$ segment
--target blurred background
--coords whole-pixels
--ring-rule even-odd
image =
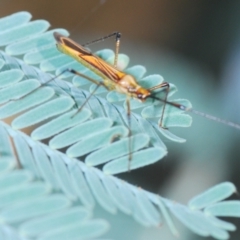
[[[229,1],[221,0],[216,1],[188,0],[177,1],[161,0],[109,0],[99,6],[100,0],[40,0],[1,0],[0,17],[24,10],[32,12],[33,19],[45,19],[50,22],[53,28],[63,27],[70,31],[72,38],[80,43],[84,43],[117,31],[122,33],[120,52],[127,54],[130,58],[130,66],[138,64],[145,66],[149,74],[161,74],[166,81],[173,83],[178,87],[178,93],[173,97],[189,99],[195,109],[235,122],[240,123],[240,1],[234,0]],[[168,156],[156,164],[125,174],[121,174],[119,177],[148,190],[181,203],[186,204],[190,198],[216,184],[225,181],[232,181],[239,189],[240,183],[240,147],[240,131],[224,125],[203,118],[199,116],[193,116],[193,123],[191,127],[186,129],[171,129],[173,133],[188,140],[182,144],[172,142],[163,139],[169,151]],[[114,49],[114,39],[110,39],[90,47],[94,51],[104,48]],[[180,239],[192,239],[189,231],[185,232],[183,227]],[[231,234],[231,239],[239,239],[240,234],[239,230]],[[231,219],[231,221],[240,227],[240,219]],[[163,239],[172,239],[170,235]],[[199,239],[195,234],[193,239]],[[238,199],[238,195],[232,198]]]

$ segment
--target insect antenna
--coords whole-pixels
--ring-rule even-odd
[[[235,128],[240,130],[240,125],[230,121],[223,119],[220,118],[203,112],[196,110],[192,108],[187,107],[181,104],[175,102],[171,102],[166,100],[164,100],[153,95],[151,95],[147,97],[150,98],[151,98],[172,106],[173,106],[186,112],[190,112],[203,117],[210,120],[221,123],[222,124]]]

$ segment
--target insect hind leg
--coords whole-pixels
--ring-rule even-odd
[[[10,99],[10,101],[15,101],[20,100],[28,96],[36,91],[42,87],[47,85],[49,83],[53,81],[58,78],[58,77],[62,75],[66,72],[69,72],[69,69],[67,69],[63,71],[62,72],[46,81],[47,82],[42,83],[37,87],[28,93],[23,96],[19,97],[21,98],[14,99]],[[72,95],[66,92],[73,100],[75,103],[77,107],[77,104],[75,100]]]
[[[83,104],[82,104],[80,108],[78,108],[78,105],[76,101],[72,95],[70,93],[69,95],[74,101],[76,106],[78,109],[71,118],[73,118],[76,114],[80,112],[84,106],[97,90],[100,86],[107,88],[103,82],[100,82],[89,77],[84,74],[81,73],[73,69],[68,68],[64,70],[59,74],[54,77],[55,78],[50,79],[44,83],[42,84],[37,88],[32,91],[32,92],[28,93],[29,94],[43,86],[57,78],[66,72],[69,72],[75,75],[82,77],[91,82],[95,84],[96,86],[96,87],[93,91],[87,98]]]
[[[67,68],[57,75],[43,83],[42,83],[36,88],[32,90],[32,91],[17,99],[10,99],[10,101],[13,101],[20,100],[33,93],[42,87],[46,85],[52,81],[56,79],[60,76],[67,72],[71,73],[78,76],[82,77],[91,82],[95,84],[96,86],[96,88],[94,90],[81,106],[80,108],[79,108],[75,98],[70,94],[71,93],[66,92],[73,100],[75,103],[75,105],[78,109],[76,113],[71,117],[73,117],[82,110],[83,107],[94,93],[95,93],[100,86],[105,86],[103,87],[107,88],[103,82],[100,82],[89,77],[73,69]]]

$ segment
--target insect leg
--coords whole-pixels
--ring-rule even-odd
[[[17,99],[10,99],[10,101],[14,101],[22,99],[27,96],[31,94],[36,91],[42,87],[46,85],[60,76],[66,72],[70,70],[67,69],[63,71],[59,74],[43,83],[42,83],[36,88],[30,92],[21,97]],[[69,95],[71,98],[73,97],[69,94]],[[73,100],[75,101],[74,98]]]
[[[31,94],[39,89],[43,86],[54,80],[66,72],[69,72],[75,75],[77,75],[84,78],[89,81],[97,85],[93,92],[90,95],[86,100],[84,103],[73,116],[74,116],[79,112],[81,111],[83,106],[86,104],[89,99],[97,90],[100,86],[102,86],[106,87],[103,82],[100,82],[93,79],[81,73],[80,73],[73,69],[66,69],[59,74],[43,83],[39,86],[30,92],[21,97],[17,99],[10,99],[13,101],[19,100]],[[76,101],[72,95],[68,93],[68,95],[72,98],[75,103],[75,104],[78,108]]]
[[[159,126],[162,128],[168,129],[167,128],[163,126],[163,121],[164,113],[167,101],[168,94],[169,92],[170,86],[168,82],[164,82],[160,84],[153,87],[147,90],[151,91],[161,88],[166,88],[166,92],[165,97],[163,100],[163,104],[164,102],[163,107],[162,114],[160,120]]]
[[[116,41],[115,52],[114,63],[114,67],[117,67],[118,54],[119,54],[120,43],[121,33],[119,32],[116,32],[112,33],[108,35],[95,40],[81,45],[83,46],[87,46],[92,44],[95,43],[103,41],[108,38],[116,36],[115,37]]]
[[[97,85],[99,85],[99,84],[105,87],[107,87],[102,83],[104,82],[100,82],[89,77],[73,69],[67,69],[67,71],[75,75],[77,75],[84,78],[89,81]]]
[[[78,113],[79,113],[88,101],[90,99],[100,86],[102,86],[106,88],[107,89],[108,89],[104,83],[102,82],[100,82],[89,77],[73,69],[68,69],[68,71],[75,75],[85,78],[87,80],[88,80],[96,85],[96,87],[92,92],[87,98],[85,101],[77,111],[78,112],[75,112],[71,118],[72,118]]]
[[[129,97],[128,96],[126,100],[127,106],[127,113],[128,123],[129,135],[128,133],[129,141],[129,153],[128,170],[129,172],[131,167],[132,153],[132,149],[131,134],[132,136],[131,127],[131,116],[130,101]]]
[[[84,43],[86,44],[80,44],[83,46],[89,46],[89,45],[103,41],[108,38],[116,36],[114,37],[116,37],[116,41],[118,41],[121,37],[121,33],[119,32],[114,32],[108,35],[97,39],[90,42]]]
[[[94,94],[100,86],[104,86],[105,88],[105,85],[103,83],[99,82],[96,86],[96,87],[86,99],[83,104],[82,104],[80,108],[78,108],[77,112],[74,113],[71,118],[72,118],[77,114],[79,113],[89,100]]]

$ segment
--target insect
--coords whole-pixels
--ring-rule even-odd
[[[161,117],[159,125],[160,127],[165,128],[163,125],[163,120],[164,112],[166,104],[173,106],[182,110],[186,112],[190,112],[212,120],[216,121],[234,128],[240,129],[240,125],[205,113],[196,110],[175,102],[170,102],[167,100],[169,88],[169,82],[164,82],[151,88],[147,89],[138,84],[135,78],[131,75],[129,75],[117,69],[117,61],[120,43],[120,39],[121,35],[118,31],[105,37],[96,40],[91,43],[97,42],[116,35],[116,52],[114,61],[114,65],[109,64],[99,57],[91,53],[88,49],[84,48],[85,45],[89,45],[90,43],[83,45],[78,44],[69,38],[62,35],[54,31],[54,37],[57,42],[57,48],[62,52],[74,58],[82,64],[94,72],[103,80],[99,82],[83,74],[72,69],[67,69],[63,72],[67,71],[79,76],[83,77],[97,85],[92,94],[96,91],[98,87],[102,86],[111,91],[116,91],[122,93],[126,95],[127,103],[127,113],[130,117],[130,98],[134,98],[139,100],[143,102],[150,98],[157,100],[164,103]],[[164,100],[156,96],[156,92],[152,92],[157,89],[165,89],[166,92]],[[82,107],[77,110],[80,111]]]
[[[97,89],[101,86],[105,88],[109,91],[115,91],[126,95],[127,110],[129,134],[131,137],[131,125],[130,116],[131,114],[130,99],[133,98],[145,103],[146,99],[153,99],[162,102],[163,106],[161,116],[159,123],[159,127],[166,128],[163,124],[164,113],[166,104],[168,104],[179,109],[186,112],[190,112],[212,120],[216,121],[234,128],[240,129],[240,125],[237,124],[193,109],[185,106],[176,102],[171,102],[167,100],[170,85],[167,81],[153,87],[147,89],[141,86],[132,75],[127,74],[117,68],[117,64],[121,35],[119,32],[115,32],[109,35],[86,44],[82,45],[78,44],[69,38],[60,34],[61,33],[54,32],[54,37],[56,40],[56,45],[59,51],[70,56],[95,73],[101,78],[101,82],[87,76],[73,69],[67,69],[65,70],[57,76],[49,80],[42,85],[46,84],[65,72],[69,72],[75,75],[82,77],[96,85],[96,87],[82,105],[72,117],[80,111]],[[115,37],[116,41],[115,57],[113,66],[99,57],[95,55],[88,50],[84,46],[101,41],[110,37]],[[165,91],[165,97],[162,99],[157,96],[155,90],[160,89]],[[131,153],[131,143],[129,139],[129,164],[128,168],[130,171],[130,163],[132,158]]]
[[[169,90],[169,83],[165,82],[153,87],[149,89],[146,89],[139,85],[134,77],[123,72],[117,69],[117,61],[119,49],[120,39],[121,36],[119,32],[117,32],[107,36],[108,37],[116,35],[116,52],[114,61],[114,65],[109,64],[99,57],[93,54],[88,50],[82,46],[76,43],[72,40],[56,32],[55,31],[54,36],[57,42],[57,48],[62,52],[74,58],[86,67],[94,72],[101,77],[102,81],[100,82],[86,76],[72,69],[65,70],[79,76],[83,77],[97,85],[93,93],[101,86],[105,87],[108,91],[116,91],[126,95],[127,103],[127,111],[128,117],[130,114],[130,98],[134,98],[139,100],[143,102],[150,97],[154,98],[152,95],[152,91],[159,88],[167,88],[165,99],[162,101],[166,102],[168,90]],[[161,118],[160,126],[163,127],[162,125],[163,115]],[[78,111],[82,110],[80,108]]]
[[[131,126],[130,115],[131,111],[130,106],[130,98],[134,98],[139,100],[143,102],[148,98],[152,96],[151,92],[156,89],[161,88],[166,88],[166,93],[164,101],[166,103],[168,93],[169,89],[169,83],[164,82],[150,89],[146,89],[139,85],[134,77],[123,72],[117,69],[117,63],[120,41],[121,34],[118,32],[113,33],[101,39],[96,40],[94,42],[98,41],[114,36],[116,37],[116,46],[114,64],[113,66],[105,62],[104,60],[97,56],[92,54],[91,52],[82,46],[76,43],[72,40],[54,31],[54,37],[57,42],[57,48],[62,52],[74,58],[86,67],[95,72],[103,81],[99,82],[84,75],[72,69],[65,70],[77,75],[83,77],[97,85],[96,87],[90,96],[86,99],[85,104],[95,91],[101,86],[105,87],[108,91],[116,91],[126,95],[127,111],[128,120],[129,136],[131,136]],[[131,153],[131,143],[129,139],[129,164],[128,168],[130,171],[130,162],[132,158]],[[166,104],[164,104],[163,110],[160,123],[160,127],[162,127],[164,109]],[[76,115],[82,108],[85,105],[83,104],[74,115]]]

